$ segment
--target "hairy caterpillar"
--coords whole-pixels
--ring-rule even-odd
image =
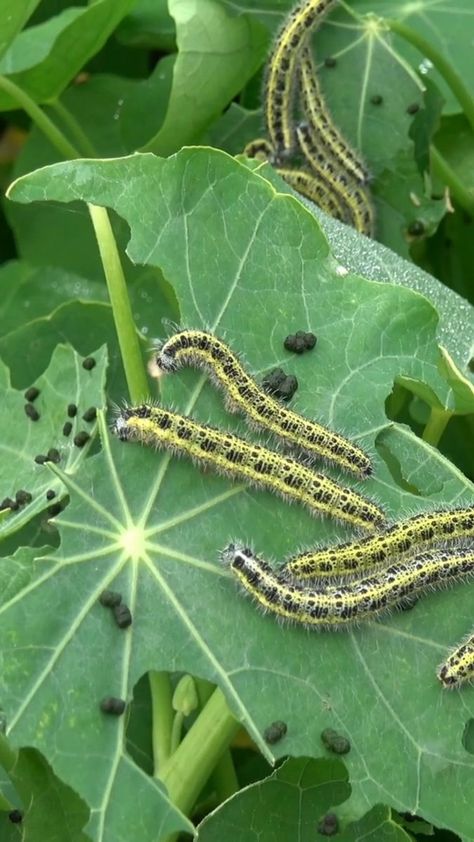
[[[338,191],[344,198],[349,214],[349,221],[357,231],[371,237],[374,232],[374,212],[368,191],[361,186],[352,181],[345,171],[328,159],[324,159],[319,152],[317,141],[313,136],[309,126],[301,123],[296,129],[299,146],[309,164],[316,173],[325,177],[334,191]]]
[[[187,455],[204,467],[208,467],[233,479],[238,479],[273,492],[287,500],[301,503],[314,513],[319,513],[342,520],[354,526],[372,530],[384,522],[384,513],[378,506],[353,490],[346,488],[290,458],[233,435],[199,423],[159,407],[141,405],[122,409],[113,426],[114,432],[123,440],[135,440],[147,445],[168,449],[178,455]]]
[[[455,689],[463,683],[474,679],[474,634],[471,633],[462,643],[452,650],[444,662],[439,666],[437,674],[444,687]]]
[[[184,330],[174,335],[161,346],[156,357],[156,366],[160,372],[173,372],[186,365],[201,368],[209,372],[213,380],[224,392],[227,406],[231,409],[243,412],[251,422],[266,429],[287,444],[313,456],[322,457],[333,462],[343,469],[362,477],[368,476],[373,472],[369,456],[362,450],[343,436],[282,406],[280,402],[264,391],[246,371],[230,348],[221,340],[208,332],[196,330]]]
[[[310,30],[320,23],[323,17],[336,0],[305,0],[296,6],[285,21],[277,36],[273,50],[268,61],[265,87],[264,106],[265,119],[270,140],[276,154],[277,160],[287,157],[294,147],[293,110],[293,96],[296,80],[296,71],[299,52]]]
[[[394,557],[399,558],[424,550],[429,546],[437,543],[474,537],[474,506],[449,510],[441,510],[423,513],[392,525],[379,534],[355,541],[308,551],[292,557],[286,565],[287,572],[293,577],[300,579],[328,576],[337,576],[356,573],[383,563]]]
[[[345,199],[345,192],[336,185],[336,189],[327,179],[322,171],[318,172],[309,172],[303,169],[276,167],[278,174],[297,192],[314,203],[329,215],[341,221],[351,224],[351,214]],[[258,138],[248,143],[244,149],[244,153],[247,157],[266,162],[273,163],[275,159],[275,154],[270,142],[263,138]]]
[[[300,584],[291,584],[285,577],[274,572],[271,566],[248,549],[241,546],[231,545],[222,552],[223,562],[230,564],[231,571],[247,593],[264,609],[280,617],[307,626],[332,627],[375,617],[386,609],[397,605],[405,599],[426,588],[454,582],[474,574],[474,550],[456,548],[448,551],[438,550],[419,555],[407,561],[392,565],[382,571],[344,585],[320,585],[311,589]]]
[[[334,124],[328,110],[319,86],[317,75],[310,48],[306,44],[301,51],[298,63],[299,87],[300,97],[305,117],[313,137],[313,143],[320,165],[324,165],[327,158],[332,159],[351,177],[360,184],[366,184],[369,179],[369,175],[363,163]]]

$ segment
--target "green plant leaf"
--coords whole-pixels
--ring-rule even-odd
[[[37,750],[29,748],[23,748],[18,751],[13,768],[9,770],[9,777],[15,788],[17,797],[11,806],[21,811],[23,818],[19,828],[21,839],[30,842],[88,842],[89,838],[82,831],[89,818],[89,811],[86,805],[71,788],[67,786],[54,775],[51,766]],[[0,812],[0,834],[3,842],[12,824],[6,813]],[[25,549],[21,554],[24,567],[31,565],[31,553]],[[0,734],[0,741],[4,739]]]
[[[85,462],[76,476],[61,475],[72,499],[66,515],[57,518],[63,542],[51,561],[53,573],[7,601],[0,614],[3,635],[19,628],[19,611],[37,619],[34,626],[21,629],[14,693],[6,675],[1,689],[17,741],[27,741],[47,754],[68,745],[67,758],[58,752],[57,773],[91,803],[92,794],[79,780],[74,758],[75,730],[55,712],[44,730],[37,730],[43,708],[49,709],[53,683],[63,671],[74,684],[74,650],[95,652],[89,693],[95,700],[118,687],[128,699],[137,680],[150,669],[188,672],[220,684],[234,710],[266,754],[272,756],[261,735],[270,721],[285,719],[289,733],[273,753],[320,754],[319,732],[326,726],[344,730],[353,745],[347,760],[353,785],[353,806],[359,815],[384,800],[472,839],[474,762],[462,742],[463,729],[474,709],[470,694],[443,694],[434,675],[436,666],[452,643],[468,631],[472,619],[469,586],[429,596],[411,610],[343,634],[310,634],[298,628],[283,628],[241,598],[228,574],[217,562],[218,551],[232,538],[252,539],[257,549],[280,560],[303,542],[309,545],[342,535],[340,527],[320,522],[266,494],[254,492],[137,446],[108,440],[103,429],[103,453]],[[403,426],[388,422],[383,407],[397,377],[411,378],[444,406],[455,406],[456,398],[440,366],[436,310],[423,296],[406,287],[371,281],[341,270],[315,218],[293,197],[276,191],[269,182],[221,152],[188,148],[167,161],[143,154],[120,160],[57,164],[23,178],[11,186],[10,197],[21,201],[82,199],[114,208],[130,225],[129,257],[136,262],[159,266],[176,292],[183,325],[211,327],[244,352],[251,370],[257,374],[282,364],[296,374],[300,384],[294,408],[344,431],[375,452],[375,476],[363,486],[396,518],[433,506],[473,502],[473,485],[436,451]],[[162,400],[226,428],[237,425],[223,410],[221,398],[191,371],[163,380]],[[119,634],[96,601],[101,589],[112,586],[125,594],[135,618],[129,633]],[[304,326],[319,336],[315,356],[293,357],[282,349],[284,335]],[[89,635],[99,622],[108,636],[109,674]],[[62,596],[58,626],[34,607],[51,602],[53,593]],[[98,736],[95,713],[91,722],[81,719],[81,750]],[[35,660],[26,646],[29,636],[45,642],[46,660]],[[409,274],[408,265],[392,255],[393,277]],[[363,251],[368,241],[339,226],[339,237],[353,236]],[[71,703],[81,708],[85,701],[81,689]],[[93,523],[86,549],[80,538]]]
[[[40,2],[40,0],[4,0],[2,7],[2,26],[0,36],[0,58],[4,54],[13,39],[20,31]]]
[[[33,383],[41,392],[34,402],[34,408],[39,412],[39,420],[33,421],[24,413],[26,402],[23,394],[12,389],[9,382],[8,370],[0,363],[0,387],[3,395],[0,410],[0,422],[2,430],[9,433],[3,436],[0,446],[2,465],[2,496],[15,500],[16,492],[23,490],[31,494],[31,501],[10,512],[9,516],[0,520],[0,536],[4,537],[20,529],[35,516],[63,499],[65,495],[64,485],[50,471],[47,466],[35,463],[35,457],[40,454],[46,455],[51,448],[58,449],[62,465],[73,474],[89,448],[88,442],[83,449],[74,445],[74,436],[84,429],[92,439],[96,423],[84,421],[81,416],[89,407],[103,407],[103,393],[105,381],[106,359],[105,348],[93,354],[97,365],[90,372],[81,366],[82,360],[69,348],[58,346],[54,352],[50,368]],[[67,405],[75,403],[78,407],[78,414],[74,419],[68,418]],[[68,436],[63,435],[63,425],[71,420],[72,430]],[[48,490],[54,491],[54,500],[48,500],[46,494]]]
[[[86,8],[69,8],[44,23],[28,28],[18,35],[0,61],[0,73],[8,77],[40,104],[55,99],[64,89],[89,59],[98,52],[117,25],[133,4],[134,0],[97,0]],[[5,92],[0,91],[0,110],[10,110],[17,107],[17,103]]]
[[[126,45],[156,49],[162,52],[171,52],[176,50],[176,31],[173,19],[169,13],[167,0],[136,0],[135,4],[119,26],[115,36]]]
[[[298,758],[286,761],[266,779],[253,784],[242,790],[209,815],[197,828],[195,842],[216,842],[223,839],[231,839],[235,842],[274,842],[279,839],[297,839],[301,842],[313,842],[318,838],[317,831],[318,822],[329,810],[343,801],[351,794],[345,767],[339,760]]]
[[[167,155],[196,140],[213,119],[218,116],[256,71],[264,56],[267,40],[265,33],[257,22],[245,16],[234,16],[217,0],[170,0],[169,10],[176,23],[176,37],[179,52],[174,67],[173,83],[167,113],[163,124],[155,137],[147,143],[143,150],[162,155]]]

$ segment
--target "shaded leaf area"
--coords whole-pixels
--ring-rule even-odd
[[[216,0],[170,0],[169,11],[175,21],[178,52],[173,73],[173,82],[165,120],[157,135],[148,142],[144,148],[157,154],[166,155],[176,151],[182,146],[196,141],[202,132],[224,109],[256,71],[263,60],[267,45],[266,31],[255,21],[246,16],[237,16]]]
[[[109,585],[124,593],[135,617],[130,633],[109,640],[98,655],[94,699],[100,698],[111,681],[101,660],[104,647],[114,665],[113,677],[128,697],[137,679],[149,669],[180,670],[208,678],[223,687],[231,706],[269,757],[271,753],[260,737],[268,723],[281,718],[289,724],[285,744],[274,753],[308,754],[308,745],[320,754],[319,734],[325,726],[345,732],[353,745],[348,760],[355,812],[365,813],[369,805],[388,802],[472,838],[473,817],[468,796],[474,782],[474,763],[462,744],[463,727],[474,709],[470,694],[442,694],[434,669],[452,643],[468,631],[471,621],[470,587],[462,587],[421,600],[412,610],[344,634],[309,634],[306,630],[281,627],[241,598],[217,560],[218,552],[232,538],[252,539],[257,549],[280,560],[297,547],[341,535],[343,530],[261,493],[253,492],[137,446],[105,441],[105,453],[87,461],[74,482],[66,476],[72,504],[58,520],[63,537],[56,570],[27,593],[5,605],[1,616],[10,629],[22,628],[16,611],[36,612],[29,599],[45,604],[45,589],[74,591],[74,598],[64,595],[65,608],[52,635],[48,617],[29,632],[55,650],[54,665],[27,662],[25,685],[5,686],[5,697],[18,712],[10,716],[18,741],[30,740],[55,757],[58,743],[75,744],[67,724],[55,722],[38,734],[39,709],[47,705],[53,673],[73,668],[68,643],[90,653],[89,625],[98,622],[118,634],[96,604],[99,591]],[[279,364],[297,376],[300,386],[293,407],[348,433],[375,453],[375,477],[363,485],[395,517],[438,504],[454,505],[473,501],[473,487],[445,459],[403,427],[387,423],[383,406],[397,376],[409,377],[444,403],[453,399],[449,384],[440,375],[436,311],[426,299],[409,289],[340,273],[316,220],[291,196],[277,193],[268,182],[220,152],[193,149],[166,161],[141,155],[119,161],[62,163],[25,177],[11,188],[11,197],[22,201],[82,199],[112,206],[131,226],[130,257],[134,261],[159,265],[177,295],[183,325],[211,327],[242,352],[256,376]],[[164,380],[163,401],[227,428],[236,426],[222,409],[222,400],[193,372]],[[297,329],[312,330],[319,338],[316,352],[296,359],[282,349],[283,337]],[[58,773],[92,803],[77,775],[58,752]],[[91,522],[95,527],[78,563],[75,542]],[[25,639],[17,649],[19,658],[30,658]],[[45,677],[41,687],[35,683],[34,671]],[[387,750],[379,750],[382,730]]]
[[[86,8],[68,8],[46,22],[28,28],[18,34],[0,61],[0,73],[7,76],[37,102],[42,103],[53,99],[59,95],[83,66],[103,45],[132,5],[134,0],[99,0]],[[0,91],[0,110],[10,110],[17,107],[17,103],[5,92]]]
[[[300,202],[315,216],[324,231],[334,255],[346,269],[373,280],[407,286],[423,295],[432,302],[440,317],[437,332],[438,340],[453,360],[458,371],[456,389],[465,396],[464,378],[468,380],[468,389],[471,394],[474,381],[472,366],[474,307],[458,294],[448,288],[434,277],[396,254],[381,244],[360,236],[351,228],[330,217],[308,200],[298,196]],[[271,167],[253,162],[250,166],[271,182],[279,191],[296,195],[275,172]]]
[[[336,827],[337,839],[343,842],[354,842],[363,838],[379,842],[407,842],[410,838],[399,825],[394,822],[387,807],[376,806],[361,819],[346,826],[341,830],[341,820],[336,826],[330,817],[338,814],[337,806],[348,798],[350,789],[345,768],[339,761],[326,759],[311,760],[299,758],[286,761],[266,779],[247,787],[223,804],[200,824],[195,835],[196,842],[215,842],[224,838],[231,838],[237,842],[276,842],[280,839],[298,838],[301,842],[312,842],[329,834],[319,834],[325,823]],[[349,804],[343,804],[346,811]]]
[[[0,38],[0,57],[4,54],[12,40],[21,30],[34,10],[39,4],[40,0],[4,0],[2,10],[3,14],[2,27]]]
[[[36,515],[56,505],[65,495],[64,485],[45,465],[36,463],[35,457],[48,454],[52,447],[57,452],[55,456],[66,470],[74,473],[89,447],[90,441],[81,446],[74,445],[74,439],[79,432],[87,432],[91,442],[95,429],[95,420],[85,421],[82,416],[90,407],[102,407],[106,368],[106,352],[104,347],[93,355],[97,365],[90,372],[82,367],[82,359],[69,348],[59,346],[55,349],[49,368],[30,385],[38,388],[39,394],[31,406],[38,414],[38,420],[32,420],[25,412],[26,400],[24,394],[11,388],[8,371],[4,364],[0,364],[0,381],[3,398],[0,408],[2,479],[0,497],[15,500],[16,493],[24,491],[31,495],[31,500],[21,505],[0,522],[0,536],[6,536],[22,528]],[[77,415],[72,419],[68,414],[69,404],[77,405]],[[65,423],[71,424],[71,431],[65,436]],[[47,491],[54,492],[48,500]]]
[[[125,44],[132,46],[138,46],[146,48],[152,48],[162,51],[173,51],[176,47],[176,30],[174,21],[168,11],[168,0],[136,0],[134,6],[120,24],[116,32],[117,38]]]
[[[454,170],[466,188],[472,192],[474,188],[474,133],[464,115],[458,114],[443,119],[440,130],[436,136],[436,145]]]
[[[89,818],[89,811],[86,805],[71,788],[64,784],[54,773],[49,763],[37,750],[30,748],[21,748],[15,755],[13,766],[8,771],[7,787],[12,784],[15,789],[12,794],[11,809],[20,811],[22,817],[21,822],[15,823],[10,820],[9,812],[0,812],[0,836],[3,842],[20,838],[24,842],[40,842],[44,840],[51,842],[87,842],[91,838],[83,833],[83,829]],[[0,786],[4,793],[4,771],[0,770]],[[24,550],[24,560],[27,565],[31,562],[28,551]],[[0,741],[4,742],[4,737],[0,734]]]
[[[433,201],[426,189],[415,159],[415,147],[410,135],[414,117],[412,109],[423,108],[423,85],[415,72],[397,49],[397,44],[383,21],[362,14],[352,6],[334,9],[315,34],[313,45],[321,86],[335,121],[351,144],[362,153],[374,178],[372,185],[377,213],[377,239],[404,256],[408,256],[408,225],[415,219],[423,223],[426,232],[433,232],[446,210],[443,203]],[[280,14],[269,17],[261,7],[254,12],[259,18],[261,14],[274,31],[283,19],[280,4],[277,10]],[[335,66],[327,67],[323,61],[329,57],[335,60]],[[256,136],[248,133],[245,143]],[[234,145],[232,139],[227,136],[226,147],[229,142]],[[248,6],[239,2],[239,8]]]
[[[105,343],[111,348],[116,346],[116,330],[104,283],[91,281],[55,267],[32,267],[22,261],[7,263],[0,271],[0,288],[2,295],[0,314],[4,331],[0,339],[0,356],[10,369],[12,384],[18,389],[26,389],[46,368],[58,343],[68,341],[80,355],[86,356],[92,348]],[[169,295],[170,307],[152,308],[152,302],[166,291],[159,272],[152,268],[142,268],[135,274],[129,286],[135,322],[142,335],[142,345],[146,335],[153,336],[160,332],[162,313],[175,316],[175,308]],[[121,356],[112,353],[108,375],[108,385],[113,394],[126,395],[126,385]]]

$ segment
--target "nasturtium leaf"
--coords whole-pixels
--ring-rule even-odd
[[[2,7],[2,24],[0,32],[0,57],[4,54],[12,40],[20,31],[40,2],[40,0],[3,0]]]
[[[9,777],[15,788],[16,795],[11,806],[22,813],[21,828],[21,839],[28,842],[90,842],[90,837],[83,834],[83,829],[89,818],[89,811],[86,805],[73,790],[57,778],[48,762],[35,748],[21,748],[18,752],[13,768],[9,770]],[[12,824],[7,813],[0,812],[0,838],[4,841]],[[31,565],[32,559],[28,549],[22,552],[25,564]],[[4,777],[4,771],[0,769],[0,777]]]
[[[322,817],[347,798],[351,792],[345,767],[339,760],[298,758],[287,760],[267,778],[246,787],[210,814],[198,827],[195,842],[216,842],[223,839],[231,839],[235,842],[277,842],[282,839],[297,839],[301,842],[313,842],[318,838],[317,827]]]
[[[283,627],[242,598],[230,575],[217,561],[219,550],[233,538],[252,540],[257,550],[280,561],[299,546],[343,536],[341,527],[312,520],[309,515],[264,493],[249,490],[138,445],[110,441],[102,429],[103,453],[87,460],[75,476],[61,475],[72,501],[57,521],[62,537],[61,547],[50,559],[55,571],[5,604],[0,616],[2,636],[20,628],[14,688],[7,675],[0,689],[17,741],[27,741],[57,760],[56,772],[91,804],[93,786],[74,761],[101,731],[81,713],[79,732],[56,711],[38,731],[42,709],[50,710],[52,689],[67,673],[74,712],[83,710],[84,690],[77,652],[95,653],[89,694],[100,699],[111,676],[128,699],[137,680],[149,669],[185,671],[220,684],[231,706],[266,755],[321,753],[319,735],[326,726],[343,730],[353,746],[347,757],[356,815],[381,802],[419,814],[472,840],[474,761],[462,744],[462,731],[474,708],[470,692],[445,694],[435,676],[435,668],[450,646],[470,629],[472,600],[469,585],[425,597],[411,610],[341,634],[311,634],[302,629]],[[113,161],[79,161],[48,167],[14,183],[9,195],[18,201],[81,199],[114,208],[130,225],[129,255],[134,262],[158,265],[176,292],[183,326],[209,326],[241,351],[256,376],[280,364],[297,376],[300,385],[293,403],[295,409],[347,432],[374,453],[375,473],[363,486],[395,519],[426,508],[473,503],[473,486],[449,462],[407,428],[387,421],[383,407],[397,377],[411,378],[447,408],[456,402],[449,382],[440,373],[436,310],[423,296],[406,287],[372,281],[340,269],[315,218],[292,196],[277,192],[269,182],[221,152],[190,148],[165,161],[146,154]],[[192,371],[164,379],[161,399],[198,418],[251,435],[225,412],[221,397]],[[125,593],[135,619],[126,637],[119,637],[96,605],[101,589],[110,586]],[[304,327],[319,336],[316,351],[296,359],[282,348],[285,334]],[[279,718],[289,724],[285,741],[270,750],[261,736],[269,723]],[[39,607],[54,599],[62,598],[59,618],[39,616]],[[31,655],[27,641],[45,642],[44,659]],[[105,634],[113,673],[106,674],[101,634]],[[38,621],[22,628],[22,611]],[[98,781],[104,781],[94,758]]]
[[[157,134],[144,146],[145,150],[164,155],[174,152],[182,146],[196,141],[208,126],[232,100],[256,71],[265,57],[267,38],[265,31],[258,22],[243,15],[237,15],[217,0],[169,0],[169,12],[175,21],[178,53],[173,72],[173,81],[167,113],[163,124]]]
[[[86,7],[71,7],[45,22],[29,28],[18,34],[0,61],[0,73],[7,76],[37,102],[44,103],[57,97],[91,57],[97,53],[133,4],[134,0],[97,0]],[[10,110],[19,106],[17,102],[7,93],[0,89],[0,110]]]
[[[64,486],[45,464],[38,464],[34,458],[39,455],[47,455],[50,449],[57,450],[61,466],[73,474],[89,448],[89,441],[82,448],[74,445],[74,437],[83,430],[93,439],[96,423],[82,420],[83,412],[92,407],[101,408],[104,404],[104,392],[106,365],[106,352],[104,347],[93,354],[96,364],[90,372],[82,367],[82,359],[70,348],[59,346],[55,349],[49,368],[30,385],[38,388],[39,394],[31,405],[38,414],[38,420],[32,420],[25,412],[26,400],[24,394],[11,388],[8,370],[0,363],[0,386],[2,393],[0,409],[0,426],[2,433],[0,444],[2,472],[1,499],[8,498],[14,501],[17,492],[25,491],[31,496],[31,500],[21,505],[0,522],[0,536],[5,536],[20,529],[36,515],[61,501],[65,495]],[[78,408],[75,418],[68,415],[68,404],[75,404]],[[68,421],[72,424],[69,435],[64,435],[63,428]],[[48,490],[54,491],[54,498],[48,500],[46,494]]]

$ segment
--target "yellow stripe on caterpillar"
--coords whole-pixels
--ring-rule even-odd
[[[437,671],[437,676],[445,688],[454,689],[459,688],[463,683],[474,680],[474,634],[471,633],[463,642],[451,651],[446,659],[439,667]]]
[[[308,124],[301,124],[295,129],[300,149],[309,165],[315,173],[326,178],[333,189],[344,196],[345,203],[349,211],[351,223],[355,229],[369,237],[374,236],[374,227],[375,221],[374,210],[368,190],[354,182],[350,177],[331,161],[323,157],[318,149],[317,140],[313,136]]]
[[[351,225],[352,217],[345,201],[345,194],[341,191],[337,192],[325,177],[323,173],[308,172],[301,169],[278,168],[277,172],[294,190],[314,203],[329,215],[343,222]]]
[[[318,159],[321,165],[329,158],[334,160],[334,166],[339,165],[348,176],[361,185],[367,184],[369,178],[369,174],[364,164],[336,126],[330,114],[319,86],[316,69],[309,46],[305,45],[301,51],[298,63],[298,71],[300,98],[306,120],[313,137],[313,145],[315,150],[319,150]]]
[[[383,563],[412,555],[434,545],[460,539],[474,538],[474,506],[462,508],[445,509],[419,514],[390,526],[378,534],[352,542],[310,550],[296,555],[289,560],[285,568],[289,575],[298,579],[304,579],[360,573]]]
[[[474,550],[454,549],[447,551],[434,551],[419,555],[404,563],[395,564],[371,576],[343,585],[319,585],[311,589],[300,584],[292,584],[283,575],[275,573],[269,564],[243,546],[229,545],[222,554],[223,561],[229,564],[233,574],[247,593],[264,609],[280,617],[308,627],[330,627],[343,626],[355,621],[375,618],[386,609],[396,606],[424,589],[453,583],[472,575],[474,571]]]
[[[166,449],[177,455],[186,455],[205,468],[209,468],[232,479],[236,479],[277,494],[287,500],[305,505],[311,512],[333,517],[357,527],[373,530],[384,522],[384,513],[376,504],[351,489],[345,488],[333,480],[315,472],[294,460],[256,444],[247,441],[233,434],[208,426],[156,406],[141,405],[122,409],[113,426],[113,431],[123,440],[134,440],[146,445]]]
[[[223,390],[227,406],[230,410],[243,412],[249,421],[269,431],[286,444],[310,455],[327,459],[340,467],[361,477],[368,477],[372,472],[372,465],[369,457],[363,450],[341,435],[310,419],[304,417],[285,407],[271,395],[267,394],[245,370],[239,360],[226,343],[209,332],[197,330],[184,330],[170,337],[159,350],[156,357],[156,369],[163,372],[172,372],[189,365],[207,371],[216,385]]]
[[[303,0],[289,14],[278,34],[267,64],[264,98],[264,113],[268,134],[278,160],[288,157],[294,146],[293,109],[294,92],[296,88],[296,71],[299,52],[309,32],[321,23],[323,17],[334,4],[336,0]]]

